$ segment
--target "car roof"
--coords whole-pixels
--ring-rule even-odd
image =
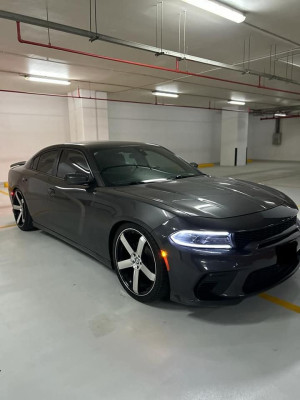
[[[155,146],[160,147],[160,146],[156,144],[140,142],[128,141],[91,141],[87,142],[73,142],[53,145],[45,148],[41,149],[38,153],[46,151],[53,150],[57,148],[65,148],[63,147],[72,148],[84,148],[90,150],[96,150],[108,148],[124,147],[131,146]]]

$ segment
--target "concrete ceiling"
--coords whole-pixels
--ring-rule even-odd
[[[297,46],[300,30],[298,20],[300,12],[300,2],[296,0],[251,0],[226,0],[227,4],[243,11],[247,14],[246,23],[237,24],[191,6],[179,0],[164,0],[163,39],[163,48],[175,51],[179,51],[179,14],[186,12],[186,50],[188,54],[231,64],[242,64],[245,57],[245,68],[273,74],[275,65],[275,74],[284,78],[293,78],[299,85],[263,78],[261,83],[266,86],[291,91],[299,92],[299,95],[255,88],[229,83],[188,76],[86,57],[23,44],[17,41],[15,22],[0,19],[0,85],[2,89],[54,93],[66,93],[79,87],[108,92],[109,98],[113,99],[152,102],[156,101],[151,92],[156,89],[181,93],[178,99],[159,99],[160,102],[191,106],[214,106],[219,108],[227,106],[227,100],[231,98],[244,99],[249,107],[254,109],[295,106],[300,103],[300,43]],[[119,38],[156,46],[156,0],[97,0],[97,18],[98,32]],[[90,26],[89,0],[0,0],[0,9],[39,18],[46,19],[46,3],[48,3],[48,16],[51,21],[89,30]],[[85,38],[55,31],[50,31],[51,43],[55,45],[140,62],[175,68],[175,59],[164,56],[157,56],[147,52],[98,41],[91,43]],[[180,61],[181,69],[220,78],[254,84],[258,84],[258,77],[222,69],[217,70],[209,65]],[[31,73],[37,75],[55,76],[73,81],[70,87],[43,84],[26,81],[22,75]],[[48,29],[22,24],[22,37],[29,40],[48,43]],[[246,24],[251,24],[274,33],[274,37]],[[274,57],[270,60],[270,48],[275,49],[278,55],[274,64]],[[250,37],[250,60],[257,60],[248,62],[248,49]],[[95,30],[93,9],[92,22],[92,30]],[[291,50],[294,50],[293,67],[292,62]],[[160,32],[157,39],[160,47]],[[279,39],[278,34],[286,39]],[[244,58],[244,44],[246,48]]]

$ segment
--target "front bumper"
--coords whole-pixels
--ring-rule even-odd
[[[200,305],[231,304],[238,303],[248,296],[259,293],[279,284],[296,272],[300,263],[300,229],[292,229],[283,238],[275,240],[269,245],[261,247],[256,244],[244,249],[218,250],[208,250],[188,248],[171,244],[166,235],[161,236],[162,240],[161,246],[168,254],[170,287],[171,291],[171,300],[187,305]]]

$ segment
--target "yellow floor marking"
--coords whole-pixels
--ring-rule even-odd
[[[204,163],[202,164],[198,164],[198,168],[212,167],[216,165],[213,163]]]
[[[287,309],[288,309],[297,313],[300,313],[300,306],[294,304],[281,299],[270,295],[266,293],[262,293],[258,295],[260,297],[275,304],[279,305]]]
[[[15,224],[8,224],[10,225],[6,225],[0,226],[0,229],[3,229],[13,227],[17,225]]]
[[[0,189],[0,193],[7,195],[8,195],[8,192],[1,190]]]

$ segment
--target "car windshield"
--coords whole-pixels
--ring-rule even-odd
[[[132,145],[107,148],[100,148],[94,151],[94,157],[98,168],[104,182],[108,186],[119,186],[157,182],[176,179],[181,179],[189,177],[198,176],[203,174],[184,160],[176,156],[168,150],[160,146],[146,145]]]

